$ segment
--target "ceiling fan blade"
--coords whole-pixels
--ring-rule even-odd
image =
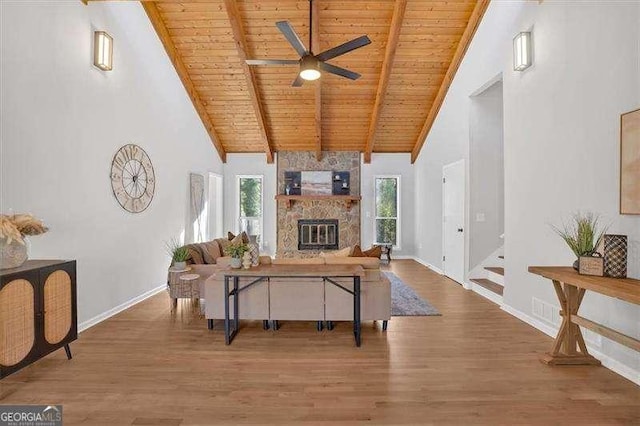
[[[301,87],[305,81],[299,74],[294,81],[293,80],[292,87]]]
[[[306,55],[307,50],[303,43],[294,30],[291,25],[288,21],[280,21],[275,24],[292,46],[301,57]]]
[[[247,65],[298,65],[300,60],[277,59],[254,59],[252,60],[246,60]]]
[[[365,35],[330,49],[316,55],[317,59],[321,61],[325,61],[347,53],[354,50],[367,45],[371,43],[371,40]]]
[[[319,68],[330,73],[343,77],[353,80],[357,80],[361,75],[355,72],[337,66],[322,62],[319,62]]]

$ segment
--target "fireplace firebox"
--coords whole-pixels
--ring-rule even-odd
[[[339,228],[337,219],[304,219],[298,221],[298,250],[337,250],[339,247]]]

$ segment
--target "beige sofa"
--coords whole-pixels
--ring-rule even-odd
[[[322,321],[327,321],[330,329],[333,321],[353,321],[353,297],[330,283],[326,283],[320,278],[311,278],[300,280],[272,278],[266,283],[256,285],[244,292],[239,299],[241,319],[263,320],[266,329],[268,320],[273,320],[275,329],[279,320],[296,320],[317,321],[320,330]],[[277,259],[272,261],[268,258],[261,257],[261,263],[288,264],[325,264],[329,265],[350,264],[361,265],[365,272],[361,280],[361,317],[362,321],[381,320],[385,330],[391,314],[391,289],[389,281],[379,268],[380,260],[376,258],[332,257],[305,259]],[[213,319],[224,319],[224,275],[219,267],[204,283],[205,313],[209,328],[213,328]],[[353,289],[353,280],[346,278],[335,280],[348,289]],[[254,278],[240,278],[241,288],[252,282]],[[233,305],[229,313],[233,315]]]

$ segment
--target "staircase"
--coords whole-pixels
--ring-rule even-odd
[[[504,280],[504,255],[497,255],[490,264],[494,264],[497,266],[489,266],[483,267],[481,271],[484,276],[470,279],[472,290],[497,304],[502,305],[503,291],[505,283]],[[480,274],[480,271],[476,270],[476,274]]]

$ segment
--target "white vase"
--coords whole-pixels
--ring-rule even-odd
[[[238,269],[241,268],[242,264],[241,260],[240,258],[232,257],[230,260],[230,267],[234,269]]]
[[[28,258],[28,250],[26,238],[23,244],[15,240],[8,244],[6,238],[0,238],[0,269],[15,268],[21,266]]]
[[[183,262],[174,262],[173,267],[176,271],[177,270],[181,271],[186,269],[186,261],[181,261]]]

